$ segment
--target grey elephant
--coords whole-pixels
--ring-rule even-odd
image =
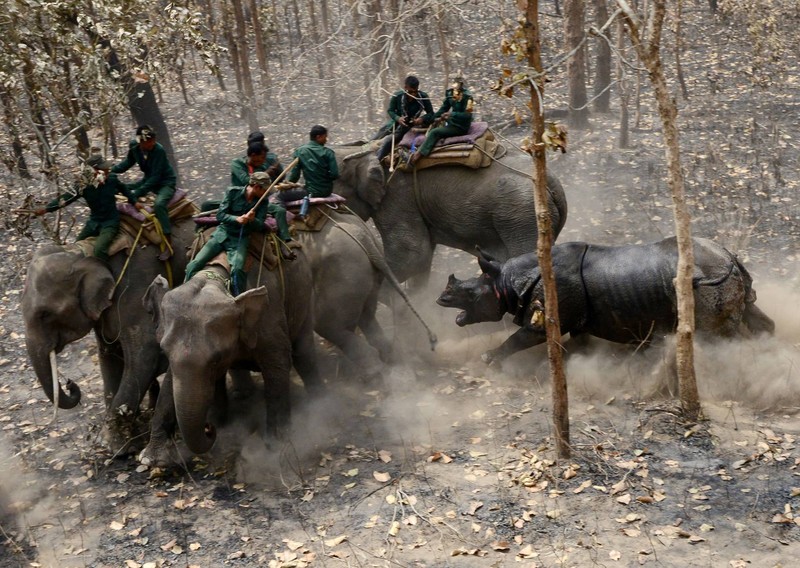
[[[678,256],[676,239],[672,237],[655,243],[643,245],[605,246],[577,242],[555,245],[551,251],[557,288],[561,331],[580,345],[584,337],[593,336],[617,343],[649,343],[675,331],[677,324],[677,301],[674,285]],[[451,275],[446,288],[437,301],[442,306],[462,309],[455,321],[460,326],[486,321],[498,321],[507,313],[515,316],[514,322],[521,327],[499,347],[484,354],[484,362],[499,362],[516,352],[546,342],[543,322],[544,296],[537,256],[530,253],[503,262],[484,257],[478,259],[484,275],[463,281]],[[755,305],[756,296],[749,273],[735,255],[709,239],[695,238],[693,242],[695,262],[693,281],[695,301],[695,326],[699,334],[728,337],[774,331],[774,322]]]
[[[108,265],[95,258],[54,245],[44,245],[36,251],[29,266],[21,304],[26,333],[26,346],[31,363],[42,388],[49,400],[64,409],[74,408],[81,400],[80,386],[68,379],[65,393],[57,379],[56,355],[67,345],[82,338],[91,331],[95,333],[107,412],[103,430],[105,443],[116,455],[132,451],[133,425],[141,402],[158,375],[166,370],[166,359],[161,355],[151,317],[140,306],[149,283],[157,276],[165,272],[165,266],[151,247],[135,250],[123,272],[128,257],[125,251],[112,255]],[[171,260],[172,277],[177,281],[182,281],[186,262],[186,249],[193,237],[193,224],[189,220],[176,223],[173,229],[173,242],[175,254]]]
[[[283,270],[263,271],[260,282],[257,268],[249,271],[248,279],[249,290],[233,298],[226,283],[228,274],[225,268],[212,264],[199,271],[191,280],[169,291],[163,279],[154,279],[143,302],[156,321],[158,341],[169,362],[169,372],[163,381],[151,427],[151,440],[140,456],[141,462],[153,465],[167,465],[173,462],[170,439],[174,425],[178,426],[185,444],[192,452],[200,454],[210,450],[216,438],[215,425],[207,420],[217,391],[230,370],[260,371],[264,379],[267,433],[276,437],[290,419],[290,372],[293,365],[304,382],[307,390],[319,392],[323,387],[319,377],[313,331],[312,275],[308,261],[300,248],[296,260],[283,264]]]
[[[298,232],[297,236],[310,260],[314,281],[315,303],[315,331],[340,349],[365,377],[378,376],[390,358],[392,347],[375,317],[380,287],[384,280],[388,281],[409,306],[428,333],[431,348],[435,345],[436,338],[411,304],[409,298],[390,270],[384,257],[382,246],[370,228],[354,215],[339,213],[329,208],[323,208],[329,220],[319,232],[308,231]],[[364,336],[356,333],[359,328]]]
[[[537,229],[531,177],[531,158],[526,154],[507,155],[489,167],[475,170],[459,166],[440,166],[409,173],[396,172],[392,176],[378,161],[373,151],[365,151],[357,147],[340,147],[335,149],[341,177],[334,183],[334,192],[346,197],[348,206],[364,219],[372,218],[381,236],[388,265],[401,283],[412,277],[426,278],[430,271],[435,245],[440,244],[474,253],[476,246],[496,258],[504,260],[536,249]],[[549,211],[554,238],[561,231],[567,219],[567,201],[562,185],[554,175],[548,175]]]

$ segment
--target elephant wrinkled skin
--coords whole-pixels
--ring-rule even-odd
[[[314,282],[315,304],[315,331],[340,349],[365,377],[377,376],[382,371],[383,363],[389,361],[392,347],[375,317],[381,283],[386,278],[409,305],[410,301],[387,265],[381,244],[371,230],[357,217],[328,210],[329,222],[318,232],[300,232],[297,236],[310,260]],[[363,337],[355,332],[357,328],[362,331]]]
[[[311,271],[304,253],[299,249],[297,259],[284,264],[282,270],[263,271],[259,283],[257,266],[248,273],[249,290],[235,297],[231,296],[226,285],[227,272],[219,266],[208,266],[182,285],[168,292],[162,279],[156,279],[149,288],[144,303],[157,322],[157,337],[169,363],[170,371],[163,382],[152,424],[150,443],[140,456],[143,463],[154,465],[170,465],[174,460],[170,450],[172,429],[176,423],[188,448],[195,453],[208,452],[215,442],[215,427],[208,422],[208,414],[218,388],[229,370],[244,369],[262,372],[265,388],[267,432],[276,436],[288,423],[290,415],[289,389],[291,367],[295,367],[309,391],[320,390],[322,386],[318,374],[313,331],[313,304]]]
[[[155,337],[155,327],[150,316],[141,308],[141,301],[150,282],[165,271],[165,265],[157,259],[158,249],[151,246],[135,251],[118,286],[113,287],[127,259],[126,251],[112,255],[108,266],[94,257],[87,257],[55,245],[45,245],[36,251],[29,266],[21,304],[25,324],[28,355],[41,386],[50,401],[54,401],[53,370],[51,366],[51,353],[58,353],[68,344],[80,339],[93,330],[96,337],[107,412],[104,427],[105,442],[112,452],[122,454],[135,448],[130,447],[133,422],[142,399],[159,374],[165,372],[166,364]],[[186,261],[185,250],[193,237],[193,222],[185,221],[174,224],[172,237],[175,254],[171,260],[173,276],[178,281],[183,278]],[[71,381],[66,381],[67,393],[59,387],[56,391],[60,408],[73,408],[80,400],[80,388]]]
[[[334,183],[334,192],[346,197],[348,206],[364,219],[372,218],[381,236],[388,265],[401,283],[414,276],[428,277],[435,247],[438,243],[475,254],[476,246],[493,257],[503,260],[536,250],[537,226],[531,178],[527,174],[531,169],[530,155],[509,155],[488,167],[475,170],[460,166],[439,166],[412,173],[395,172],[393,176],[381,166],[373,152],[362,151],[358,148],[335,147],[341,177]],[[567,219],[567,203],[563,188],[556,177],[548,174],[549,212],[554,238],[559,234]],[[413,188],[416,174],[418,191]]]

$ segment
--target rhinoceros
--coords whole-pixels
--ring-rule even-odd
[[[674,284],[678,257],[677,243],[674,236],[652,244],[612,246],[573,242],[555,245],[551,251],[557,288],[561,331],[572,339],[589,335],[619,343],[648,344],[676,331],[677,323],[677,302]],[[514,322],[521,327],[499,347],[482,354],[486,363],[499,362],[514,353],[547,341],[544,326],[544,292],[536,253],[530,253],[511,258],[503,264],[483,254],[479,259],[482,276],[461,281],[451,274],[446,288],[437,301],[438,305],[462,309],[455,319],[458,326],[487,321],[499,321],[507,313],[514,315]],[[755,303],[756,297],[750,274],[734,254],[709,239],[693,238],[695,265],[693,280],[695,300],[695,326],[699,335],[729,337],[774,332],[775,324]]]

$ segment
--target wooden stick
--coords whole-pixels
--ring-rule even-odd
[[[392,173],[394,170],[394,163],[395,141],[395,129],[397,123],[393,122],[392,127],[392,137],[389,172]]]
[[[281,173],[272,183],[267,189],[265,193],[261,196],[252,209],[253,210],[257,209],[265,198],[270,195],[271,191],[276,184],[283,179],[284,176],[299,162],[299,158],[295,158]]]

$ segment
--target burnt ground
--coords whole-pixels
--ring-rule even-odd
[[[382,384],[360,385],[329,350],[326,359],[332,396],[311,402],[296,384],[293,430],[285,442],[262,443],[257,395],[239,405],[211,455],[186,458],[183,469],[153,472],[132,459],[114,459],[98,445],[104,405],[93,340],[85,338],[60,355],[62,372],[82,384],[84,403],[54,420],[26,358],[19,304],[26,264],[35,245],[45,240],[39,225],[31,225],[34,242],[5,227],[0,275],[0,415],[6,539],[0,551],[3,566],[590,566],[790,566],[798,555],[798,470],[800,330],[798,172],[798,77],[796,70],[766,92],[750,86],[739,72],[744,53],[724,28],[714,28],[689,50],[684,62],[693,98],[680,101],[682,144],[695,235],[714,238],[741,256],[754,276],[760,306],[777,321],[777,336],[698,346],[696,366],[706,420],[697,425],[681,424],[672,400],[647,397],[661,372],[661,351],[633,352],[598,344],[590,355],[573,357],[567,365],[573,458],[555,462],[547,366],[542,348],[516,355],[501,368],[486,368],[478,355],[507,336],[512,324],[455,327],[455,314],[433,304],[450,271],[464,278],[478,271],[468,255],[442,249],[437,256],[430,287],[415,299],[440,336],[440,346],[431,354],[412,322],[394,319],[385,307],[380,318],[398,346],[398,361]],[[617,117],[593,115],[590,131],[571,133],[569,153],[553,157],[549,165],[563,180],[571,208],[561,240],[587,240],[609,244],[653,241],[674,232],[658,122],[645,98],[631,149],[616,149]],[[164,103],[165,115],[184,127],[173,134],[177,145],[193,149],[181,155],[182,184],[205,198],[224,188],[228,160],[239,153],[246,129],[224,98],[211,94],[186,109],[176,95]],[[290,118],[269,126],[271,144],[283,156],[306,136],[298,124],[303,101]],[[339,124],[331,130],[333,144],[364,134]],[[525,129],[508,128],[501,133],[518,142]],[[714,92],[708,79],[708,61],[713,61]]]

